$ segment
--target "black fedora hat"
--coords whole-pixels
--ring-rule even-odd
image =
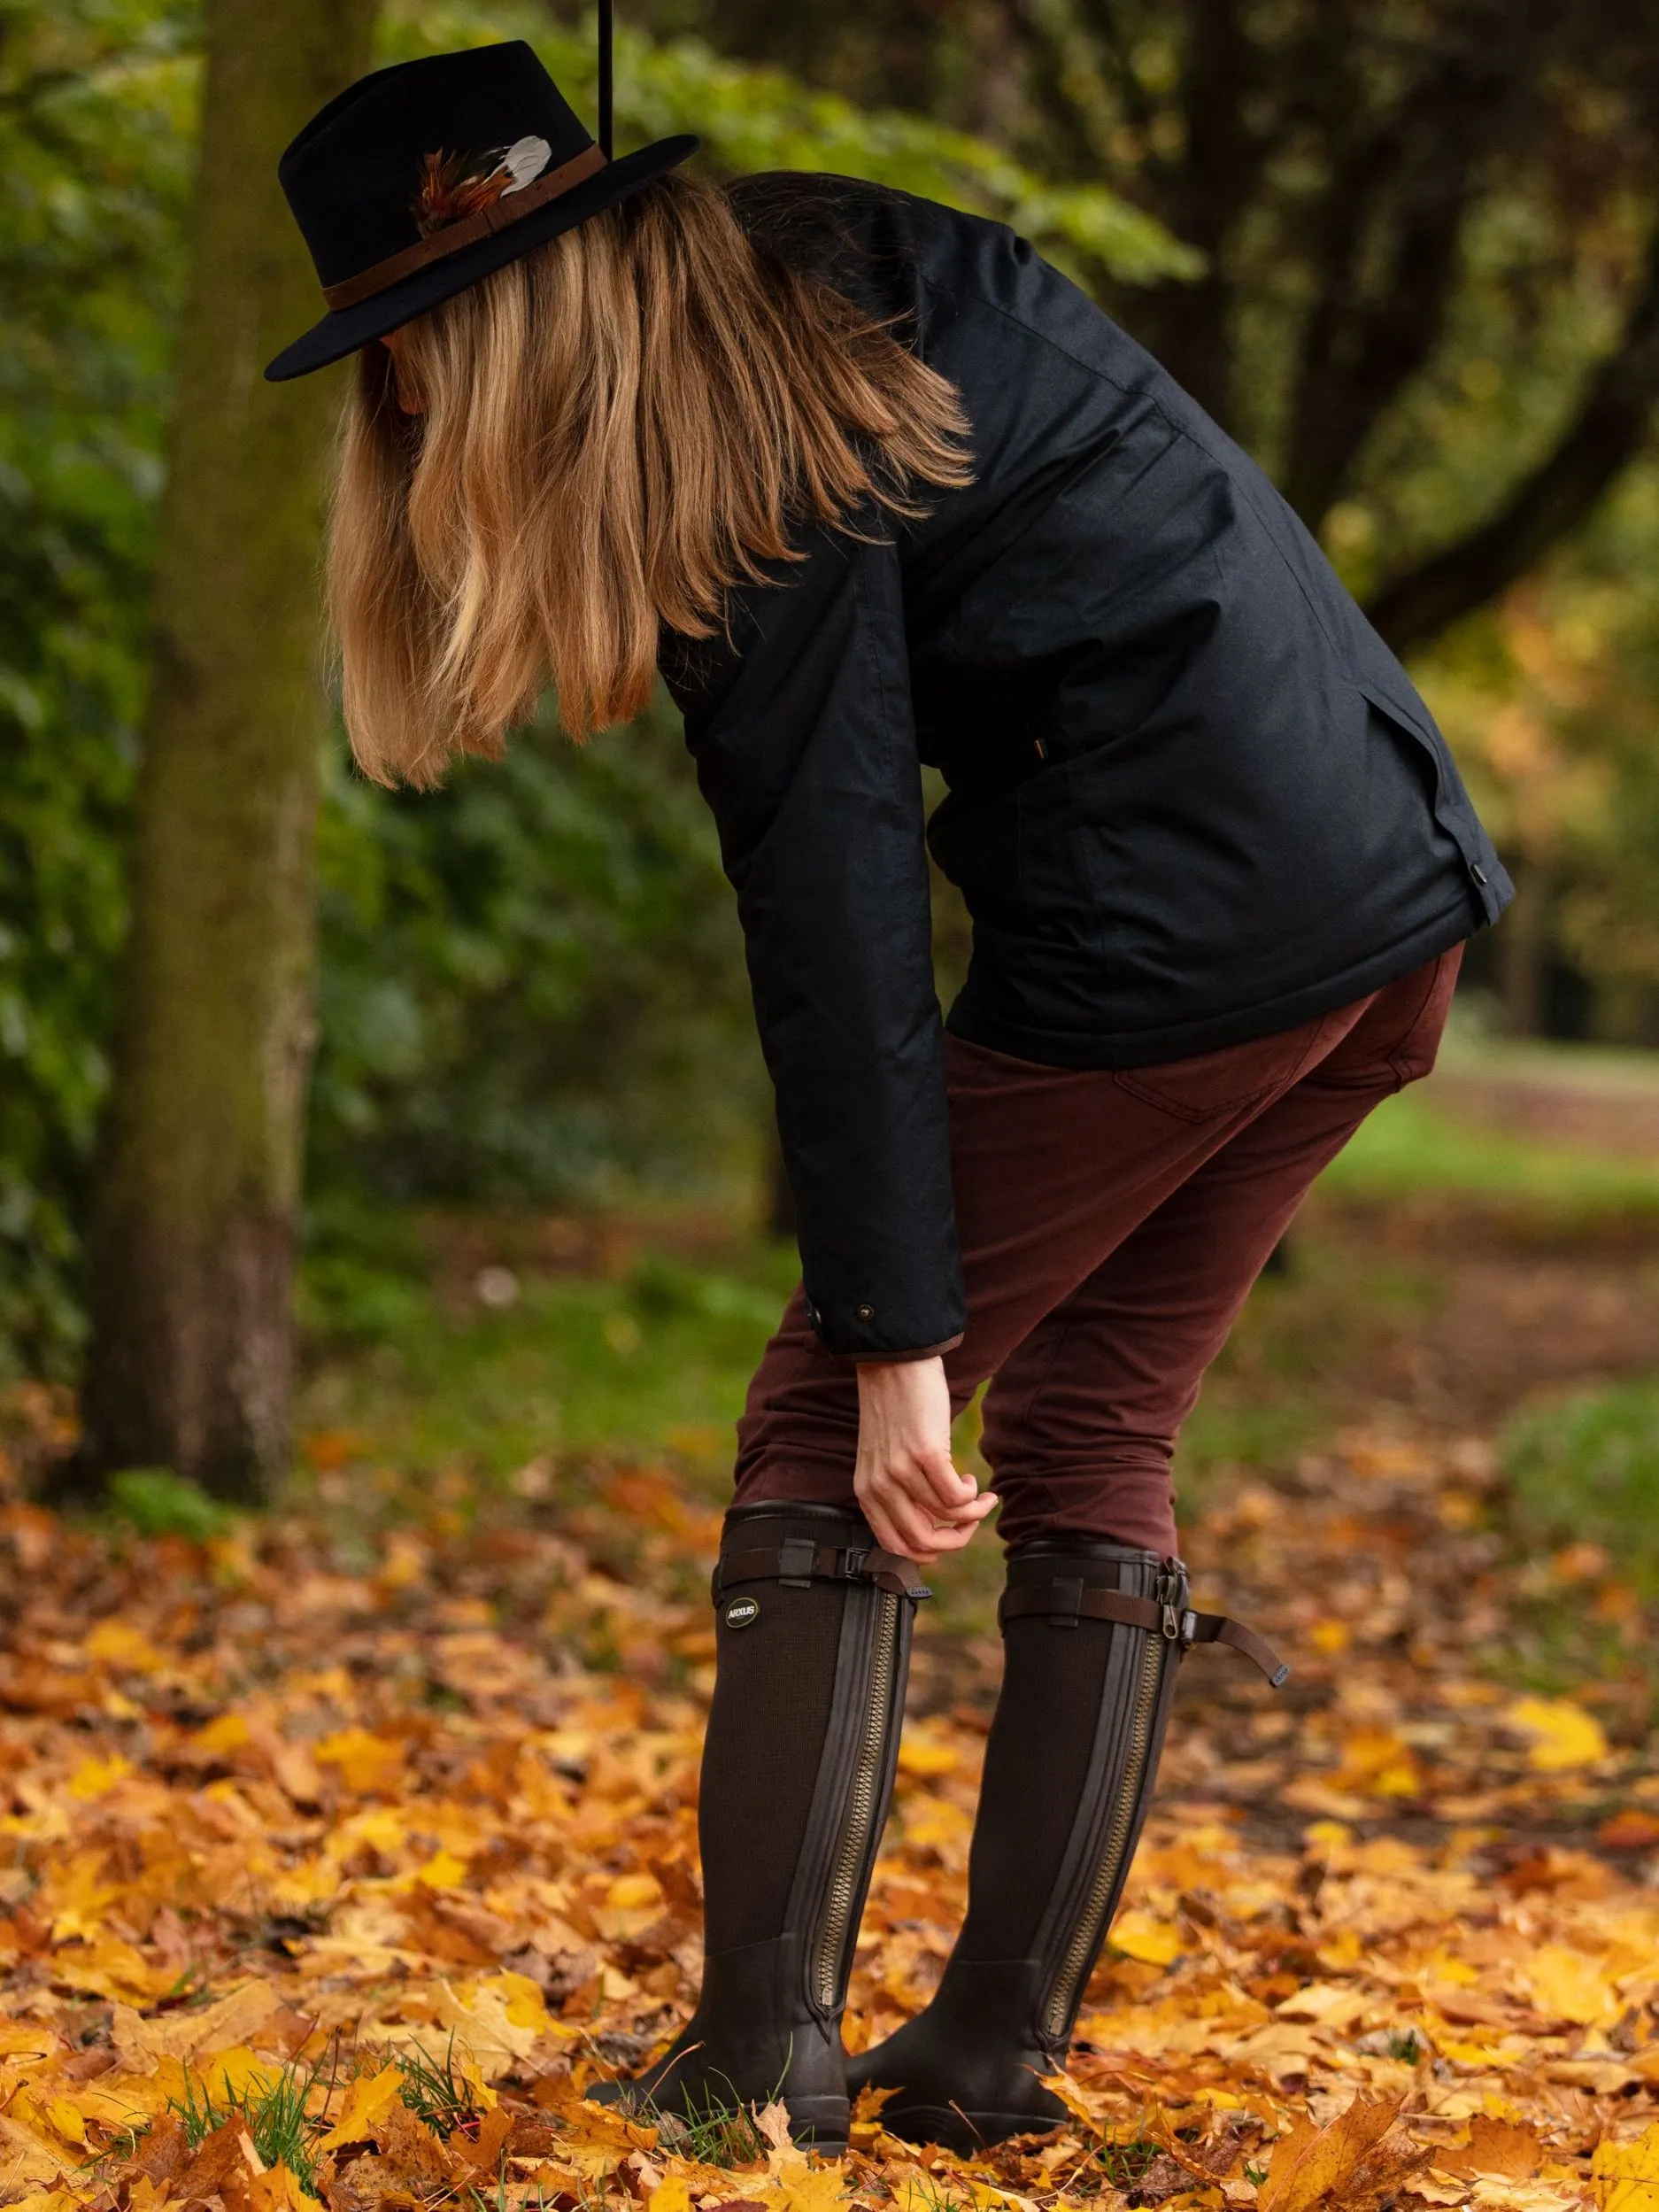
[[[291,143],[280,161],[278,176],[312,254],[329,312],[266,368],[267,380],[282,381],[318,369],[391,331],[529,251],[627,197],[686,159],[699,143],[694,136],[671,136],[613,161],[579,121],[529,43],[514,41],[397,64],[363,77],[320,111]]]

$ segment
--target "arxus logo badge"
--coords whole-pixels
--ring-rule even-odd
[[[742,1597],[732,1600],[727,1606],[723,1616],[725,1626],[733,1629],[746,1628],[759,1617],[760,1608],[758,1601],[752,1597]]]

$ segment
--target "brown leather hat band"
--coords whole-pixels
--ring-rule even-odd
[[[564,194],[608,165],[606,154],[597,143],[523,189],[503,197],[490,206],[448,227],[350,278],[323,288],[323,297],[331,311],[346,309],[384,290],[422,268],[497,233]]]

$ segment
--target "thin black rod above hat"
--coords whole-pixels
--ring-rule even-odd
[[[613,0],[598,0],[598,142],[607,159],[613,156]]]

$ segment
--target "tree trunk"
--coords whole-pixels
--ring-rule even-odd
[[[1544,1034],[1546,970],[1548,956],[1551,888],[1548,867],[1536,859],[1509,860],[1516,895],[1499,925],[1496,945],[1503,1025],[1506,1033],[1514,1038],[1534,1038]]]
[[[287,1458],[291,1364],[291,1288],[304,1089],[312,1042],[313,862],[322,720],[315,582],[323,460],[339,394],[338,372],[277,387],[262,382],[263,362],[322,311],[315,280],[274,178],[281,149],[313,112],[367,66],[374,0],[208,0],[204,129],[156,592],[153,688],[146,723],[132,863],[132,928],[91,1246],[92,1341],[84,1403],[83,1477],[135,1464],[171,1466],[229,1499],[266,1497]]]

